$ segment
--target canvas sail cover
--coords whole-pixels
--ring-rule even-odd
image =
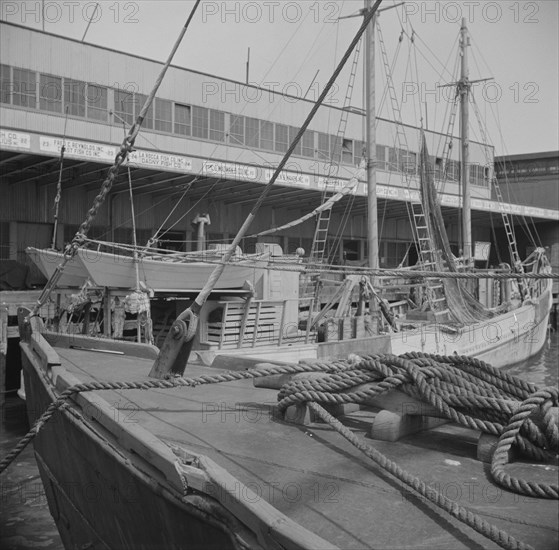
[[[429,156],[424,133],[422,133],[422,140],[420,170],[420,182],[421,198],[428,228],[432,241],[436,271],[443,271],[458,272],[450,246],[443,218],[434,183],[434,176],[433,165]],[[450,314],[454,321],[460,324],[468,324],[490,318],[494,315],[484,308],[466,288],[464,280],[456,279],[442,279],[447,303]]]
[[[345,196],[354,193],[360,179],[365,178],[366,172],[366,162],[362,160],[357,171],[343,188],[311,212],[299,218],[281,226],[264,231],[250,236],[251,237],[261,236],[271,234],[300,224],[315,216],[321,212],[330,209]]]

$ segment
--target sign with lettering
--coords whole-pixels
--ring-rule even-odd
[[[115,147],[102,144],[72,140],[66,140],[65,145],[65,156],[83,159],[102,161],[114,161],[116,154],[116,149]],[[43,151],[59,154],[62,146],[64,142],[63,139],[54,137],[40,136],[40,150]]]
[[[205,161],[203,164],[203,173],[212,175],[216,175],[222,178],[242,179],[255,180],[256,178],[256,168],[251,166],[214,161]]]
[[[9,130],[0,130],[0,146],[5,147],[21,149],[30,149],[31,144],[30,141],[30,135],[22,133]]]
[[[278,176],[276,182],[280,184],[295,185],[310,186],[310,178],[308,175],[300,173],[288,171],[281,171]],[[274,170],[268,168],[265,172],[265,179],[269,181],[274,173]]]
[[[188,172],[192,171],[192,160],[186,157],[150,151],[137,150],[129,154],[129,162],[134,165],[139,165],[143,166],[168,170],[174,170],[184,172]]]

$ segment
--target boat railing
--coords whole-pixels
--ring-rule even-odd
[[[216,308],[210,313],[206,322],[201,323],[200,336],[200,342],[203,346],[232,349],[237,348],[251,348],[300,342],[307,343],[313,339],[315,333],[307,322],[300,325],[298,321],[288,320],[293,317],[287,314],[290,306],[296,308],[298,304],[289,304],[297,300],[272,301],[268,300],[251,300],[249,301],[219,301]]]

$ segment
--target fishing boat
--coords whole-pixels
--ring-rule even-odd
[[[509,464],[512,440],[531,458],[546,458],[557,439],[557,389],[542,389],[510,377],[476,359],[459,356],[469,343],[458,337],[447,357],[416,353],[396,358],[393,333],[312,343],[312,348],[332,358],[351,351],[354,355],[346,360],[293,363],[252,358],[266,304],[248,298],[238,316],[241,340],[234,343],[238,354],[227,357],[227,371],[216,361],[209,367],[188,362],[207,300],[256,212],[256,206],[191,306],[176,319],[161,349],[131,343],[47,332],[36,314],[21,307],[19,317],[29,419],[35,427],[2,464],[1,472],[32,438],[50,509],[66,547],[145,548],[402,548],[457,548],[488,547],[525,548],[520,538],[539,548],[554,548],[557,542],[557,489],[554,465],[534,470],[531,461]],[[523,303],[506,315],[520,323],[538,318],[538,332],[546,321],[549,275],[538,256],[533,274],[508,273],[510,279],[533,281],[533,289],[525,285]],[[409,334],[401,343],[419,351],[426,341],[438,346],[444,334],[454,338],[460,329],[450,325],[433,333]],[[116,169],[133,145],[149,102],[149,98],[116,159]],[[364,11],[364,21],[348,49],[348,54],[369,27],[381,0]],[[428,272],[455,284],[462,273]],[[316,105],[325,98],[344,62],[343,58]],[[217,321],[224,329],[230,310],[226,302]],[[289,156],[289,150],[265,189],[273,185]],[[310,321],[306,333],[296,324],[294,338],[309,337]],[[531,431],[518,431],[531,411]],[[242,349],[250,327],[253,350]],[[46,293],[64,269],[63,264],[47,284]],[[294,142],[301,138],[312,117],[312,110]],[[269,351],[282,348],[283,331]],[[469,324],[482,330],[491,319]],[[431,427],[429,439],[414,432]],[[515,335],[499,336],[511,346]],[[111,188],[111,170],[103,188]],[[491,463],[492,478],[488,477],[486,460]],[[70,245],[66,258],[79,249]],[[369,436],[381,440],[371,446]],[[477,349],[478,357],[490,348]],[[171,62],[171,54],[158,82]]]
[[[154,252],[135,259],[132,254],[124,254],[117,249],[112,253],[80,247],[77,254],[89,277],[97,286],[115,289],[123,288],[128,289],[136,286],[136,262],[140,281],[148,288],[163,291],[184,291],[185,289],[198,290],[202,288],[215,267],[216,263],[220,261],[221,255],[218,250],[211,250],[191,253],[169,254],[158,254]],[[220,280],[216,289],[240,289],[247,281],[252,282],[257,279],[260,271],[266,267],[269,255],[265,253],[243,256],[239,247],[234,259],[226,267],[224,277]]]
[[[63,254],[59,251],[52,249],[38,249],[34,247],[27,247],[25,252],[48,280],[52,276],[56,269],[63,259]],[[79,257],[73,257],[67,264],[63,273],[58,283],[59,287],[66,287],[77,288],[82,286],[88,276],[88,272],[83,263]]]

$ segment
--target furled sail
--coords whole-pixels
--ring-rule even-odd
[[[343,188],[311,212],[303,216],[284,225],[274,228],[252,235],[251,237],[261,236],[271,234],[300,224],[315,216],[321,212],[332,208],[334,204],[340,201],[345,196],[354,193],[360,179],[365,178],[366,172],[366,164],[365,160],[362,160],[357,171]]]
[[[420,182],[421,196],[426,220],[433,243],[433,248],[437,251],[435,255],[436,271],[449,271],[456,272],[457,268],[450,246],[443,218],[434,183],[434,175],[433,166],[429,156],[424,134],[422,132],[422,139],[420,171]],[[451,316],[458,324],[466,324],[490,318],[494,315],[484,308],[466,288],[464,282],[458,279],[442,279],[445,295]]]

